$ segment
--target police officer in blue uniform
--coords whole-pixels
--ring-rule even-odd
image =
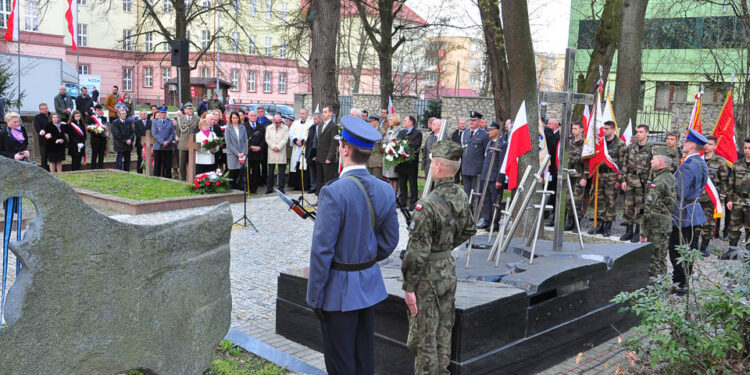
[[[707,221],[698,200],[707,182],[708,176],[708,168],[704,160],[700,155],[701,149],[708,141],[703,135],[694,129],[690,129],[683,145],[683,153],[686,157],[675,173],[677,196],[677,207],[673,215],[673,224],[669,242],[669,257],[674,270],[672,279],[677,289],[678,294],[684,293],[686,278],[691,272],[692,265],[686,263],[678,264],[677,259],[681,256],[678,249],[681,244],[687,245],[692,249],[698,249],[698,227]]]
[[[152,125],[151,129],[153,137],[155,140],[153,148],[154,154],[154,168],[153,175],[158,177],[171,178],[172,156],[172,143],[175,137],[175,129],[171,120],[167,116],[168,107],[162,105],[158,110],[157,118],[152,120]]]
[[[492,210],[493,205],[502,193],[502,187],[505,177],[503,174],[499,173],[503,160],[507,146],[505,139],[499,135],[500,124],[493,120],[486,128],[489,133],[490,141],[486,146],[484,159],[481,176],[480,189],[484,188],[485,183],[489,178],[482,207],[482,218],[477,227],[479,229],[486,229],[493,225],[497,226],[499,221],[500,215],[495,215],[495,222],[492,224]],[[492,164],[491,170],[489,165]],[[496,149],[500,151],[492,150]]]
[[[374,305],[387,298],[387,294],[379,266],[375,263],[388,257],[396,247],[399,237],[396,205],[392,187],[387,183],[370,175],[365,167],[375,142],[381,140],[381,134],[362,119],[354,116],[345,116],[340,120],[344,127],[338,138],[338,151],[341,156],[343,169],[339,178],[330,181],[320,191],[311,249],[307,301],[321,321],[325,361],[328,374],[374,374]]]
[[[463,185],[464,191],[472,203],[474,199],[470,194],[472,189],[476,189],[478,178],[482,171],[486,147],[490,140],[488,133],[479,127],[483,114],[471,110],[470,114],[469,129],[464,130],[461,143],[464,148],[461,165],[461,169],[463,178]]]

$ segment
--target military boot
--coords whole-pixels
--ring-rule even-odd
[[[710,238],[708,239],[701,239],[701,242],[700,249],[703,256],[703,257],[707,257],[710,255],[708,249]]]
[[[604,223],[604,226],[601,233],[604,237],[610,237],[611,235],[611,228],[612,222],[610,221],[608,221]]]
[[[631,239],[631,242],[634,243],[640,242],[640,226],[639,224],[635,224],[634,227],[633,235]]]
[[[565,222],[564,231],[570,231],[574,229],[575,227],[575,226],[572,219],[569,217],[567,217]]]
[[[736,249],[738,241],[730,241],[728,250],[718,258],[721,260],[728,260],[735,259],[737,256],[737,249]]]
[[[625,225],[626,231],[619,239],[621,241],[630,241],[633,236],[633,226],[629,224],[627,224]]]
[[[588,234],[592,235],[596,234],[600,234],[604,225],[604,221],[600,221],[596,224],[598,225],[594,228],[591,228],[588,232]]]

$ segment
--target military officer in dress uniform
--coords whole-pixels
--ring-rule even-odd
[[[507,144],[503,138],[499,136],[500,124],[493,120],[486,128],[489,133],[490,141],[487,145],[485,153],[481,176],[480,189],[484,189],[485,181],[490,180],[484,197],[482,210],[483,215],[477,227],[479,229],[486,229],[493,225],[497,226],[501,215],[495,215],[495,222],[491,222],[492,218],[493,205],[497,200],[499,195],[502,195],[502,187],[504,180],[504,175],[500,174],[499,171],[503,161]],[[492,151],[497,148],[500,151]],[[492,164],[492,168],[490,170],[490,164]]]
[[[452,250],[475,234],[476,230],[467,196],[453,181],[462,153],[460,145],[451,141],[437,141],[432,150],[431,173],[435,183],[434,189],[417,204],[411,225],[409,240],[402,265],[403,283],[406,304],[410,313],[408,347],[415,355],[414,374],[448,374],[451,350],[451,335],[455,314],[455,296],[457,280],[455,272],[455,261],[451,254]]]
[[[651,166],[652,150],[652,145],[648,141],[649,130],[648,126],[643,124],[637,126],[636,130],[635,141],[627,147],[623,156],[622,170],[623,180],[621,187],[624,193],[624,213],[623,215],[626,232],[620,237],[620,241],[640,242],[640,213],[643,206],[643,201],[646,189],[646,184],[649,179]]]
[[[684,293],[686,278],[691,272],[691,265],[686,263],[678,264],[677,260],[681,255],[678,248],[681,244],[688,245],[690,249],[698,249],[698,237],[697,228],[706,221],[701,205],[698,200],[707,182],[708,176],[708,167],[700,155],[701,148],[709,141],[702,134],[693,129],[689,129],[688,135],[683,144],[683,151],[686,157],[675,173],[676,181],[677,207],[673,214],[673,224],[669,242],[669,257],[674,270],[672,279],[677,288],[677,293]]]
[[[484,161],[484,153],[489,142],[489,136],[486,131],[480,128],[480,120],[484,117],[481,113],[471,110],[470,115],[469,128],[463,133],[462,138],[463,156],[461,162],[461,167],[463,179],[463,188],[465,193],[469,196],[470,202],[474,202],[471,196],[472,189],[477,189],[478,176],[481,174]]]
[[[707,165],[709,173],[709,177],[718,191],[721,202],[726,202],[725,196],[729,179],[729,168],[726,159],[718,155],[714,151],[718,141],[716,137],[707,135],[708,143],[703,147],[704,153],[703,157]],[[700,202],[707,220],[706,223],[699,228],[701,238],[700,249],[705,257],[709,256],[708,246],[714,235],[714,230],[716,222],[714,218],[714,205],[705,190],[701,195]]]
[[[674,175],[670,173],[672,161],[666,147],[654,148],[654,154],[650,161],[653,179],[647,187],[647,192],[643,204],[644,212],[640,219],[641,227],[640,242],[652,242],[654,249],[649,267],[649,278],[653,279],[659,275],[667,273],[666,261],[668,250],[668,245],[671,228],[671,216],[676,208],[676,183]]]
[[[575,171],[570,173],[571,184],[574,190],[574,198],[577,205],[576,209],[578,213],[579,221],[583,215],[583,200],[584,190],[587,184],[588,170],[588,163],[583,162],[581,158],[584,143],[583,128],[582,122],[578,121],[573,124],[571,128],[571,138],[569,141],[569,168]],[[574,214],[569,199],[566,203],[566,219],[564,231],[577,230],[573,216]]]
[[[179,178],[184,181],[186,180],[187,166],[189,155],[187,145],[190,139],[190,135],[196,134],[199,129],[198,125],[199,121],[198,117],[193,115],[193,104],[189,102],[183,105],[184,111],[184,116],[180,115],[176,116],[175,120],[176,124],[176,137],[178,153],[179,171]]]
[[[343,129],[338,139],[338,152],[342,159],[343,169],[339,178],[333,179],[320,189],[310,257],[310,267],[306,301],[315,311],[321,322],[326,369],[329,374],[374,374],[374,305],[388,297],[379,267],[376,262],[387,258],[396,247],[399,237],[395,196],[389,184],[370,175],[365,168],[375,142],[381,139],[380,133],[362,119],[354,116],[344,116],[341,120]]]
[[[750,203],[750,138],[744,139],[744,157],[737,160],[734,164],[734,168],[727,191],[727,208],[731,209],[728,224],[729,245],[730,249],[720,257],[725,260],[734,258],[737,255],[735,250],[740,238],[742,228],[745,228],[746,238],[750,239]]]

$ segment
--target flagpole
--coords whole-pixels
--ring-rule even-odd
[[[79,92],[79,96],[81,91],[80,84],[80,54],[78,46],[78,41],[74,39],[72,44],[76,45],[76,59],[77,64],[76,68],[77,76],[77,85]],[[76,29],[73,37],[76,37],[78,32],[77,27],[77,23],[79,19],[78,14],[79,16],[78,7],[76,4],[76,15],[75,17],[76,25],[73,25]],[[72,1],[76,1],[78,0],[74,0]]]
[[[16,7],[15,11],[16,15],[16,25],[14,26],[18,31],[17,48],[18,82],[18,91],[17,104],[19,113],[21,113],[21,53],[20,42],[21,44],[20,35],[20,14],[19,10],[20,6],[20,0],[15,0],[19,2],[16,3]]]
[[[597,166],[596,171],[595,189],[594,204],[594,220],[593,224],[596,231],[597,225],[598,203],[598,199],[599,177],[599,166]]]

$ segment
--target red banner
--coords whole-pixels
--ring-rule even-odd
[[[733,89],[731,89],[728,94],[717,121],[714,127],[712,135],[717,138],[717,145],[714,152],[723,157],[731,163],[736,162],[737,158],[735,135],[735,122],[733,110]]]

